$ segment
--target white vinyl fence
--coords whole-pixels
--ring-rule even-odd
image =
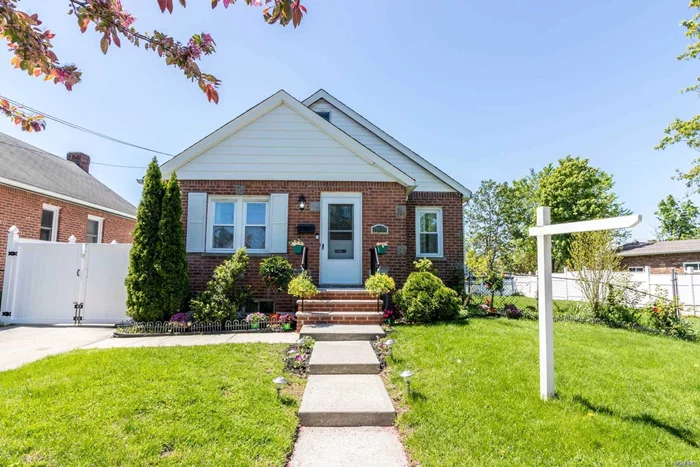
[[[73,236],[69,243],[47,242],[20,238],[19,230],[13,226],[9,234],[1,306],[3,324],[23,323],[31,324],[114,324],[126,319],[126,289],[124,283],[128,268],[130,244],[87,244],[75,243]]]
[[[647,267],[644,272],[636,273],[620,272],[628,277],[630,281],[629,286],[648,295],[646,298],[650,300],[657,296],[665,297],[670,299],[674,297],[673,284],[673,274],[651,274],[650,268]],[[682,273],[676,275],[678,300],[683,306],[683,314],[700,316],[700,273]],[[566,270],[562,273],[553,273],[553,300],[586,301],[577,281],[578,273]],[[500,295],[508,296],[517,295],[533,298],[537,298],[537,275],[513,275],[505,278],[503,291]],[[472,286],[472,293],[489,295],[490,291],[478,289],[484,286]]]

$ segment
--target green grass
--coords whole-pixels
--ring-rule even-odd
[[[292,449],[296,428],[301,381],[297,378],[281,400],[277,399],[272,379],[282,373],[284,346],[263,344],[237,344],[194,347],[148,348],[78,351],[44,359],[15,370],[0,373],[0,465],[74,465],[78,466],[129,465],[284,465]]]
[[[426,326],[399,327],[393,336],[397,340],[387,374],[393,396],[407,406],[397,420],[411,458],[422,466],[465,465],[671,465],[676,461],[700,461],[700,344],[599,326],[555,322],[555,359],[557,398],[548,402],[539,399],[538,331],[536,322],[501,319],[473,319],[469,323]],[[415,372],[412,395],[407,398],[399,372],[408,368]]]

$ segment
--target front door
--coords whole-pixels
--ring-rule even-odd
[[[322,285],[361,285],[362,281],[361,220],[362,198],[360,193],[329,193],[321,195],[321,250],[320,281]]]

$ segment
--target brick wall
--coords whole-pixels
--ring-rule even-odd
[[[650,266],[652,274],[669,274],[673,268],[678,272],[683,272],[683,262],[700,262],[700,253],[684,253],[680,254],[656,255],[643,256],[623,257],[622,262],[622,266],[625,270],[629,267],[643,267]]]
[[[387,254],[380,257],[381,263],[400,286],[412,269],[415,258],[415,210],[415,206],[443,206],[444,258],[433,260],[444,279],[448,280],[456,264],[462,264],[464,260],[461,194],[453,193],[413,193],[407,201],[404,186],[390,182],[330,182],[308,181],[240,181],[218,180],[179,180],[183,202],[183,220],[186,226],[188,192],[205,192],[216,195],[240,195],[240,187],[244,187],[242,195],[268,195],[272,193],[289,193],[288,240],[301,239],[307,248],[309,269],[315,284],[319,283],[320,240],[316,240],[315,235],[299,235],[296,231],[297,224],[308,223],[316,225],[316,233],[320,235],[320,212],[311,212],[310,207],[311,203],[320,202],[321,192],[362,192],[362,264],[363,280],[367,277],[370,267],[370,250],[378,241],[388,241],[390,246]],[[188,253],[188,258],[191,288],[193,292],[201,291],[211,277],[214,268],[225,260],[230,255],[214,254]],[[257,271],[261,260],[269,255],[251,255],[251,260],[243,282],[252,286],[258,299],[272,298],[272,294],[263,287]],[[290,296],[283,294],[278,302],[278,311],[293,311],[293,302]],[[301,256],[293,254],[290,246],[287,254],[278,254],[288,259],[296,269],[300,267]],[[388,225],[389,234],[370,234],[370,227],[376,224]],[[297,199],[304,194],[308,206],[304,212],[299,211]],[[404,247],[401,253],[399,247]]]
[[[71,235],[75,235],[77,242],[84,242],[87,231],[88,214],[104,218],[102,241],[106,243],[115,240],[119,243],[131,243],[131,234],[136,221],[109,213],[4,185],[0,186],[0,243],[0,269],[4,269],[6,254],[8,229],[13,225],[19,227],[21,238],[39,239],[40,232],[42,211],[44,203],[60,207],[57,240],[66,243]],[[1,288],[4,273],[0,272],[0,286]]]

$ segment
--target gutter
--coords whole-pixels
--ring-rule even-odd
[[[132,220],[136,220],[136,216],[129,214],[110,208],[78,199],[72,197],[36,187],[20,182],[0,177],[0,184],[1,184],[54,198],[73,203],[79,205],[96,209],[123,217]]]

